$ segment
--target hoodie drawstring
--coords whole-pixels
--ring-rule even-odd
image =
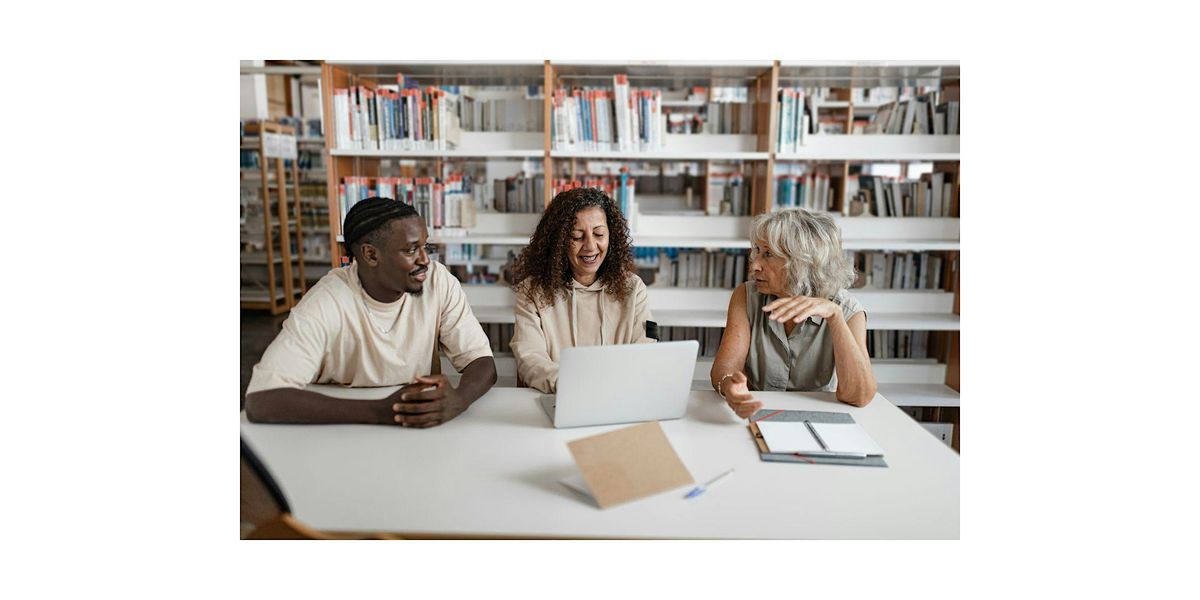
[[[571,307],[571,321],[572,347],[578,347],[578,335],[577,331],[578,311],[578,307],[576,293],[576,284],[573,280],[571,287],[571,295],[570,299]],[[600,345],[604,345],[604,309],[601,297],[603,289],[596,292],[597,303],[600,325]]]

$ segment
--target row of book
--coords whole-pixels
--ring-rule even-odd
[[[830,176],[822,173],[809,173],[802,175],[784,175],[776,177],[775,210],[786,208],[802,208],[812,211],[826,211],[833,203],[834,191]]]
[[[515,325],[507,323],[481,323],[490,342],[492,351],[496,353],[502,352],[507,353],[511,352],[510,343],[515,331]]]
[[[712,102],[698,108],[663,107],[666,118],[667,133],[676,134],[754,134],[754,106],[749,103],[737,103],[729,102],[721,103]]]
[[[816,121],[818,113],[812,95],[806,95],[805,89],[797,88],[783,88],[779,90],[778,107],[778,126],[776,150],[780,153],[796,153],[805,143],[807,136],[814,132],[813,125]]]
[[[659,328],[659,342],[694,340],[699,341],[698,357],[711,358],[717,356],[724,329],[725,328],[664,326]]]
[[[306,118],[286,116],[281,116],[270,120],[283,125],[293,127],[296,137],[304,139],[314,139],[323,137],[323,127],[321,118]],[[239,133],[241,138],[246,138],[246,124],[259,125],[262,121],[258,119],[240,119],[240,126]],[[252,130],[252,137],[259,135],[261,129]]]
[[[918,180],[903,181],[896,178],[871,175],[858,175],[857,180],[857,190],[850,193],[852,201],[848,211],[849,216],[864,214],[882,217],[954,217],[954,187],[952,174],[934,172],[922,174]]]
[[[468,270],[466,266],[459,265],[448,267],[452,274],[463,284],[480,285],[498,285],[501,281],[501,276],[497,273],[482,269]]]
[[[879,108],[864,133],[869,134],[914,134],[959,135],[959,101],[937,102],[936,94],[931,93],[904,100],[894,101]]]
[[[518,98],[476,99],[469,96],[461,96],[457,104],[460,131],[485,132],[540,132],[544,130],[544,100],[536,98]]]
[[[941,255],[931,252],[871,252],[851,251],[846,253],[854,266],[858,278],[852,287],[865,287],[881,289],[942,289],[944,260]]]
[[[869,356],[874,359],[898,359],[929,358],[929,331],[901,330],[870,330],[867,335],[867,347]]]
[[[582,179],[553,179],[552,184],[552,196],[556,196],[562,192],[583,187],[589,187],[601,190],[614,200],[628,221],[631,231],[636,227],[637,207],[637,200],[636,179],[630,176],[627,168],[622,168],[620,175],[614,177],[606,176],[586,176]]]
[[[402,201],[414,207],[424,219],[430,231],[439,230],[439,234],[445,236],[465,235],[467,229],[475,227],[478,202],[475,196],[476,192],[470,177],[453,174],[444,179],[425,177],[410,178],[394,177],[380,177],[374,178],[354,176],[345,177],[338,187],[341,222],[344,222],[347,213],[357,202],[372,197],[390,198]]]
[[[646,285],[662,287],[700,287],[732,289],[747,279],[748,251],[731,249],[717,250],[683,250],[676,248],[659,248],[637,247],[634,249],[635,263],[639,269],[654,273]]]
[[[297,137],[311,139],[319,138],[323,137],[323,123],[321,118],[305,118],[286,116],[276,118],[276,121],[285,126],[289,126],[293,128]]]
[[[310,171],[324,168],[323,151],[298,150],[295,161],[298,169]],[[243,148],[240,151],[240,169],[260,169],[261,165],[258,150]],[[284,169],[291,169],[293,161],[292,159],[284,159]],[[268,164],[274,169],[273,160],[268,160]]]
[[[529,176],[522,174],[517,176],[494,180],[492,185],[493,191],[493,202],[491,207],[495,212],[518,213],[542,213],[544,201],[543,197],[544,193],[545,177],[541,174]]]
[[[662,108],[662,91],[657,89],[642,89],[630,87],[627,76],[615,74],[612,88],[592,87],[559,88],[553,91],[551,133],[554,150],[608,151],[653,151],[663,148],[666,123]]]
[[[333,120],[335,133],[335,147],[341,149],[378,150],[447,150],[457,146],[459,129],[458,121],[457,96],[435,87],[420,88],[402,75],[397,75],[397,85],[380,85],[373,89],[362,86],[333,89]]]
[[[750,187],[741,173],[711,173],[708,178],[708,214],[731,216],[749,216],[751,212],[751,202]]]

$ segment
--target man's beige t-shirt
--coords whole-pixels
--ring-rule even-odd
[[[492,355],[488,339],[472,311],[460,284],[442,264],[432,261],[422,295],[405,294],[396,302],[386,304],[375,301],[363,290],[358,278],[357,263],[333,270],[312,287],[292,310],[282,329],[253,370],[247,393],[279,388],[301,388],[310,383],[333,383],[366,387],[399,385],[413,382],[418,375],[430,375],[435,338],[457,371],[461,371],[475,359]]]

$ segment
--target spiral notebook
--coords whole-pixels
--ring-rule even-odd
[[[812,411],[798,411],[763,409],[753,414],[749,428],[760,451],[760,458],[765,461],[886,467],[883,448],[847,413]]]

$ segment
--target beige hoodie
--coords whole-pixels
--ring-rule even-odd
[[[566,347],[655,342],[646,335],[646,322],[652,319],[648,306],[645,283],[635,274],[628,275],[633,285],[631,292],[622,304],[603,291],[603,284],[598,280],[589,287],[572,280],[571,292],[564,298],[558,297],[552,306],[540,307],[524,293],[518,292],[515,309],[515,332],[510,344],[516,360],[519,380],[525,384],[547,393],[554,393],[557,386],[559,354]]]

